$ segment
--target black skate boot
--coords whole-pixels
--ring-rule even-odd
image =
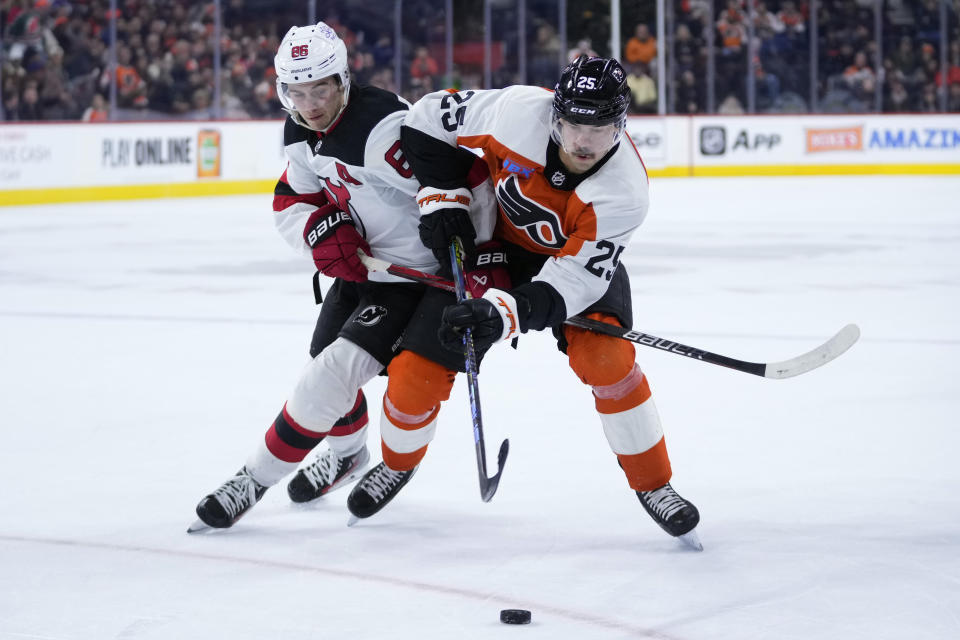
[[[245,466],[234,476],[228,480],[213,493],[206,496],[196,507],[196,512],[199,518],[187,531],[191,533],[208,528],[229,528],[256,503],[260,500],[268,488],[258,483],[248,472]]]
[[[360,475],[370,459],[369,452],[365,444],[361,449],[352,455],[341,457],[332,449],[328,449],[308,465],[298,470],[289,483],[287,488],[290,499],[294,502],[301,503],[309,502],[345,485]]]
[[[682,498],[668,483],[659,488],[651,491],[636,491],[637,495],[641,503],[647,512],[662,529],[672,536],[679,538],[685,543],[698,550],[702,550],[695,528],[699,522],[700,517],[697,508],[690,502]]]
[[[354,525],[358,519],[367,518],[375,514],[394,498],[405,484],[412,478],[418,467],[408,471],[393,471],[381,462],[366,473],[353,489],[348,497],[347,506],[352,515],[347,525]]]

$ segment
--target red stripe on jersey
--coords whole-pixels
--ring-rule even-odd
[[[309,438],[317,438],[326,434],[324,433],[320,433],[306,428],[300,425],[292,418],[288,412],[285,403],[282,412],[283,418],[294,431]]]
[[[294,447],[281,440],[275,428],[271,427],[265,434],[265,443],[269,452],[282,461],[290,463],[298,463],[302,461],[310,451],[310,449],[302,449]]]
[[[632,139],[629,134],[625,134],[626,139],[628,140],[631,146],[634,150],[640,160],[644,170],[647,182],[649,185],[649,174],[646,167],[641,155],[632,141]]]
[[[301,194],[295,191],[290,185],[287,179],[287,170],[285,170],[276,185],[273,206],[275,212],[280,212],[296,204],[302,203],[317,207],[323,206],[329,202],[326,192],[322,191],[314,193]]]
[[[474,162],[467,176],[467,184],[468,188],[473,189],[483,183],[490,175],[490,171],[484,159],[478,156]]]
[[[328,435],[333,436],[346,436],[357,432],[367,425],[369,421],[364,395],[361,389],[357,395],[357,399],[354,405],[351,409],[344,417],[337,421],[330,431]]]

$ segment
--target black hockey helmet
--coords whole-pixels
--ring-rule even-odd
[[[626,80],[626,73],[620,63],[614,59],[583,55],[563,69],[555,89],[553,108],[555,117],[579,124],[599,126],[610,124],[618,124],[621,128],[625,125],[627,109],[630,103],[630,92]]]

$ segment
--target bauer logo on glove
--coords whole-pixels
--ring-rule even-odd
[[[307,221],[304,231],[304,238],[309,247],[317,270],[327,276],[355,282],[362,282],[368,279],[367,270],[359,260],[356,250],[361,249],[368,255],[372,252],[367,242],[361,237],[348,213],[340,210],[334,204],[327,204],[313,212]]]
[[[477,247],[465,271],[465,279],[468,290],[473,298],[481,298],[488,289],[494,288],[508,291],[511,287],[511,279],[507,269],[508,263],[506,253],[498,242],[490,241]]]
[[[352,224],[352,219],[348,213],[336,209],[333,213],[325,214],[321,214],[317,220],[312,215],[308,225],[308,232],[305,238],[308,245],[312,248],[319,242],[326,238],[334,229],[338,225],[342,223],[347,223]],[[314,222],[312,229],[310,226],[310,221]],[[319,208],[317,214],[324,210]]]

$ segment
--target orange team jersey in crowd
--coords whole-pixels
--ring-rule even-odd
[[[430,93],[418,102],[407,115],[405,125],[444,142],[481,151],[489,167],[499,207],[495,236],[533,252],[555,257],[547,261],[535,279],[547,282],[561,295],[571,316],[599,299],[606,290],[623,251],[636,228],[642,223],[648,208],[648,181],[645,166],[627,134],[594,168],[583,174],[570,173],[560,164],[556,146],[550,139],[553,92],[538,87],[514,86],[505,89]]]
[[[657,54],[657,42],[655,38],[651,37],[644,42],[635,37],[628,41],[625,51],[625,61],[632,63],[640,62],[646,64],[650,63]]]

